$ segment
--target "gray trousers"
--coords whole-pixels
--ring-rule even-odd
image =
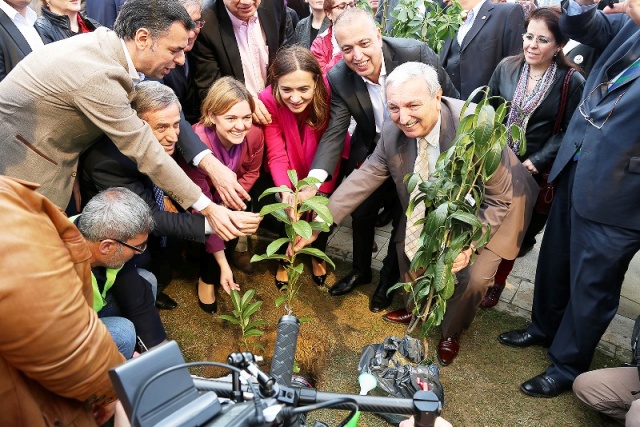
[[[578,375],[573,384],[573,390],[578,399],[588,406],[614,419],[627,427],[640,427],[640,394],[634,396],[632,392],[640,391],[640,380],[638,374],[638,368],[634,367],[604,368]]]

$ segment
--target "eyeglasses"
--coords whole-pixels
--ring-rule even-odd
[[[331,9],[335,9],[344,10],[348,8],[351,8],[356,7],[357,3],[356,1],[348,3],[342,3],[334,6],[333,5]]]
[[[147,241],[143,242],[140,246],[135,246],[128,244],[123,241],[116,239],[110,239],[134,251],[139,254],[141,254],[146,251],[147,245]]]
[[[578,109],[583,118],[589,122],[593,126],[599,130],[601,129],[611,116],[617,105],[622,97],[626,92],[626,91],[619,95],[616,100],[608,114],[602,123],[598,125],[592,119],[583,109],[584,104],[586,103],[595,92],[599,90],[602,96],[606,95],[609,86],[612,82],[607,81],[602,83],[594,88],[584,99],[579,105]]]
[[[525,33],[523,34],[522,35],[523,41],[533,43],[534,41],[541,45],[546,45],[552,42],[549,38],[542,36],[535,37],[535,36],[529,33]]]
[[[203,28],[206,22],[205,20],[198,20],[194,21],[196,25],[196,28],[199,29]]]

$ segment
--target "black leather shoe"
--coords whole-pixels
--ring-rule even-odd
[[[387,291],[390,286],[387,282],[381,281],[376,289],[372,295],[370,301],[369,308],[371,312],[376,313],[388,308],[391,304],[393,297],[393,293],[387,295]]]
[[[178,303],[166,294],[163,292],[159,292],[157,295],[156,299],[155,304],[158,309],[169,310],[175,309],[178,305]]]
[[[545,373],[543,373],[534,377],[527,381],[521,384],[520,388],[522,392],[530,396],[534,397],[553,398],[570,389],[570,385],[564,386],[559,385],[553,378]]]
[[[329,294],[333,296],[339,296],[344,295],[349,293],[357,286],[361,284],[365,284],[370,283],[372,279],[371,274],[367,275],[362,274],[357,270],[353,269],[344,277],[336,283],[333,287],[329,289]]]
[[[541,345],[547,347],[551,344],[543,338],[536,337],[530,334],[525,328],[524,330],[515,330],[503,333],[498,336],[498,339],[501,343],[509,346],[522,348],[531,346],[536,345]]]

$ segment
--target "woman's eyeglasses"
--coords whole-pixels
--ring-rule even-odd
[[[548,38],[543,36],[539,36],[537,37],[532,34],[528,33],[523,33],[525,34],[522,34],[523,41],[524,41],[532,43],[535,41],[537,44],[544,45],[550,44],[552,40]]]

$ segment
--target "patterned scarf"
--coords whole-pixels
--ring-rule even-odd
[[[528,121],[535,110],[544,98],[549,88],[555,79],[557,68],[556,62],[552,62],[544,74],[536,84],[535,88],[528,95],[526,90],[530,72],[530,68],[529,64],[525,62],[512,100],[507,122],[507,128],[514,124],[518,125],[526,132]],[[508,145],[516,155],[519,155],[520,141],[512,139],[511,132],[508,132]]]

